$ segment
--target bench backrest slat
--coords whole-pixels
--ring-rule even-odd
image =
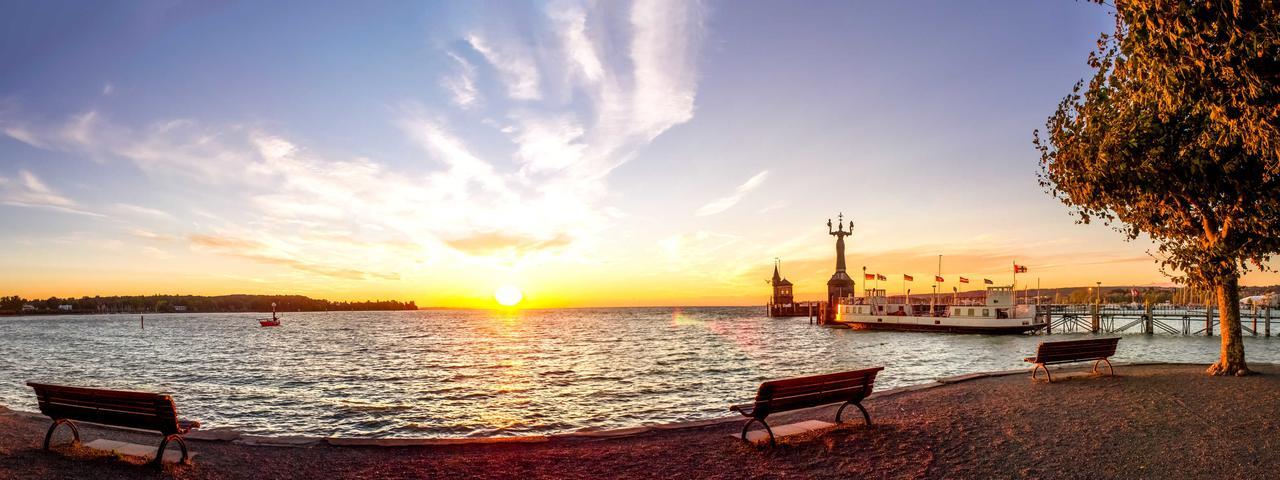
[[[1106,358],[1114,355],[1116,351],[1119,337],[1108,338],[1050,342],[1043,342],[1037,347],[1036,360],[1042,362],[1049,362]]]
[[[65,419],[158,431],[166,435],[178,432],[176,407],[169,395],[141,392],[119,391],[52,385],[27,382],[35,391],[41,412],[53,419]]]
[[[770,413],[846,401],[858,402],[871,393],[876,375],[884,367],[875,367],[870,369],[768,381],[761,384],[756,397],[757,416],[766,416]]]

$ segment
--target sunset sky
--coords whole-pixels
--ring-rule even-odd
[[[131,294],[301,294],[330,299],[401,299],[427,306],[490,306],[496,288],[510,284],[524,291],[525,306],[763,304],[775,256],[803,299],[817,299],[835,264],[825,222],[840,212],[857,224],[847,250],[850,269],[927,278],[942,253],[944,274],[1008,282],[1014,260],[1031,268],[1018,279],[1055,286],[1167,283],[1141,241],[1128,243],[1107,227],[1075,225],[1067,209],[1040,190],[1031,135],[1078,79],[1087,75],[1086,55],[1113,25],[1108,8],[1082,2],[662,2],[441,3],[381,2],[340,5],[157,1],[120,4],[85,2],[6,2],[0,11],[0,242],[0,293],[32,297]],[[1274,275],[1252,274],[1245,284],[1279,283]]]

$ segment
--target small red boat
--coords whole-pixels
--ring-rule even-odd
[[[275,309],[277,304],[273,302],[272,305],[272,318],[268,319],[260,319],[259,321],[261,327],[273,327],[280,326],[280,320],[277,316]]]

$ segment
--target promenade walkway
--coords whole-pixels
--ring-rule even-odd
[[[1263,374],[1240,378],[1218,378],[1202,376],[1204,365],[1117,366],[1117,377],[1055,376],[1056,384],[1031,384],[1026,374],[979,378],[872,398],[865,403],[878,424],[870,428],[855,424],[789,441],[774,449],[756,449],[729,437],[741,427],[738,421],[714,423],[697,428],[651,429],[627,436],[556,438],[539,442],[385,447],[332,445],[326,442],[300,441],[297,447],[273,447],[233,442],[191,441],[193,450],[200,453],[192,466],[168,466],[162,476],[193,479],[218,478],[828,478],[1269,478],[1280,472],[1280,368],[1255,365]],[[128,460],[84,449],[65,449],[58,454],[39,451],[47,420],[26,414],[0,410],[0,478],[157,478],[157,474]],[[84,427],[85,437],[154,443],[154,436]],[[779,423],[829,417],[833,412],[828,409],[779,415]]]

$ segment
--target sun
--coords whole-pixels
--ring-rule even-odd
[[[512,307],[520,303],[523,298],[523,294],[519,288],[511,285],[507,285],[499,288],[494,292],[494,299],[501,305],[507,307]]]

